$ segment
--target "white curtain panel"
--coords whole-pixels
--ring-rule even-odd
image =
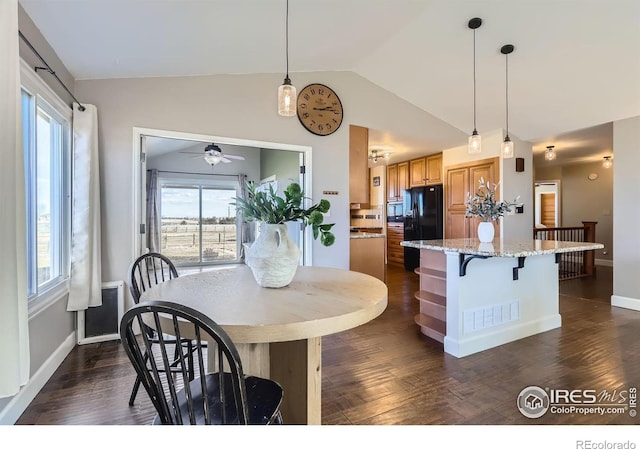
[[[2,267],[0,276],[0,397],[14,396],[19,390],[20,386],[27,383],[29,376],[28,309],[26,287],[26,221],[24,181],[24,160],[21,135],[19,91],[20,93],[18,42],[18,9],[17,0],[1,0],[0,6],[0,150],[2,163],[0,167],[0,234],[0,254],[2,258]]]
[[[160,252],[160,230],[161,220],[159,216],[158,191],[158,169],[147,170],[146,203],[146,211],[147,215],[146,219],[147,227],[147,246],[150,252]]]
[[[73,104],[73,165],[72,188],[72,225],[70,289],[67,307],[67,311],[79,311],[102,304],[101,291],[101,231],[100,208],[100,192],[97,109],[94,105],[84,104],[85,110],[81,112],[77,103]]]

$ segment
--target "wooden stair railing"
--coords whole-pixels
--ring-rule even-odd
[[[562,253],[560,257],[559,268],[559,279],[563,280],[594,275],[595,269],[595,254],[593,249],[588,251],[578,252]],[[589,221],[583,221],[583,226],[579,227],[534,228],[533,233],[534,239],[582,242],[595,242],[595,232],[597,222]]]

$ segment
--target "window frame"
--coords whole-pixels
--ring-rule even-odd
[[[198,191],[198,209],[199,219],[201,224],[199,228],[199,261],[184,262],[174,261],[176,267],[202,267],[242,263],[241,256],[241,243],[237,208],[235,213],[236,221],[236,259],[231,259],[203,261],[203,247],[202,212],[203,208],[202,203],[202,191],[211,189],[235,191],[235,195],[239,196],[239,183],[235,175],[231,180],[227,175],[223,178],[219,175],[206,175],[186,174],[183,176],[177,173],[172,173],[168,175],[159,170],[157,194],[158,210],[160,221],[162,220],[162,188],[192,188]],[[162,232],[160,228],[159,235],[162,240]]]
[[[67,294],[69,290],[71,234],[72,150],[72,110],[35,72],[25,61],[21,60],[20,74],[21,88],[21,105],[24,105],[23,93],[29,96],[28,102],[29,110],[21,112],[23,144],[29,148],[23,148],[25,176],[25,185],[27,249],[27,264],[31,265],[27,270],[28,305],[30,318]],[[53,278],[39,286],[37,278],[37,205],[36,195],[37,185],[37,175],[33,176],[35,172],[37,149],[37,116],[39,109],[60,125],[60,147],[55,159],[50,162],[57,165],[53,178],[60,181],[55,183],[57,209],[56,214],[59,221],[50,225],[52,230],[56,226],[60,239],[55,243],[58,248],[55,259],[59,266],[59,273]],[[25,119],[28,119],[28,137],[24,135]]]

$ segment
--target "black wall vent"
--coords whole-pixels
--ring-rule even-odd
[[[78,344],[86,344],[119,339],[119,327],[121,318],[124,312],[124,285],[123,281],[116,281],[102,284],[102,305],[97,307],[91,307],[86,310],[77,312],[77,336]]]

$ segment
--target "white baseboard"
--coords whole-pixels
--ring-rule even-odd
[[[562,319],[560,314],[543,317],[539,319],[525,322],[512,322],[503,327],[481,335],[475,336],[463,336],[461,340],[456,340],[448,336],[444,337],[444,351],[456,357],[460,358],[530,336],[561,327]]]
[[[602,266],[613,267],[613,260],[607,259],[595,259],[595,265],[598,266]]]
[[[633,310],[640,311],[640,299],[634,298],[624,297],[615,295],[611,295],[611,304],[612,306],[624,308]]]
[[[0,410],[0,425],[13,425],[19,418],[46,383],[51,377],[67,356],[76,345],[76,333],[74,330],[43,364],[38,370],[2,410]]]

